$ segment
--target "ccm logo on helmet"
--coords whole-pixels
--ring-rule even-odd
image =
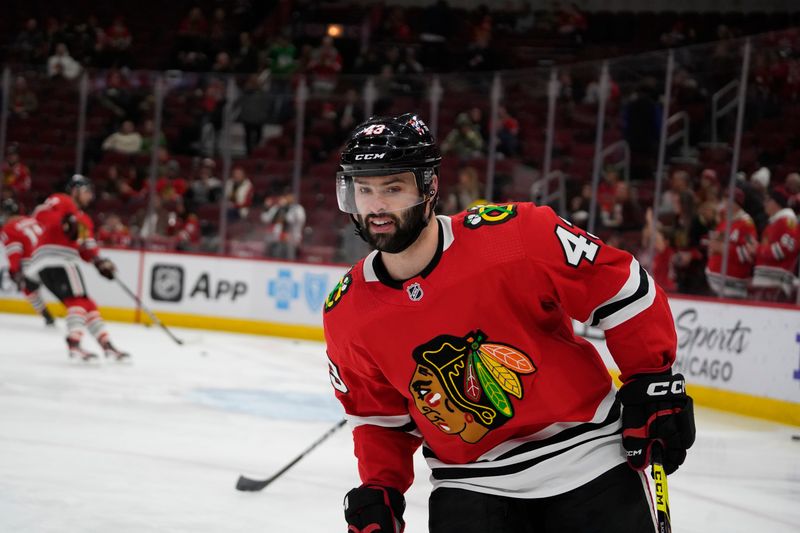
[[[647,394],[650,396],[662,396],[667,394],[670,392],[673,394],[681,394],[685,392],[685,383],[682,379],[681,381],[667,382],[658,382],[650,384],[647,389]]]
[[[382,153],[378,154],[359,154],[355,155],[355,160],[374,160],[383,159],[386,154],[387,153]]]

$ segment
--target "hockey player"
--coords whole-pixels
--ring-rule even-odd
[[[645,474],[654,444],[662,447],[666,472],[675,472],[694,440],[693,408],[681,375],[671,375],[676,348],[676,333],[665,295],[633,257],[558,217],[550,208],[521,203],[479,206],[452,217],[433,215],[439,195],[440,152],[425,123],[414,115],[372,119],[356,127],[343,149],[336,186],[339,208],[350,215],[357,232],[376,249],[347,273],[324,303],[324,325],[331,381],[351,426],[362,485],[345,496],[345,518],[350,532],[402,532],[405,492],[413,481],[412,453],[421,445],[432,474],[433,491],[429,501],[429,528],[432,533],[539,532],[652,532],[656,528]],[[595,347],[573,333],[572,318],[605,330],[608,347],[621,371],[622,387],[618,393]]]
[[[800,253],[800,230],[796,213],[788,206],[789,196],[783,188],[773,188],[767,195],[764,202],[765,211],[769,217],[769,221],[762,235],[761,242],[757,249],[752,284],[753,294],[758,299],[772,301],[791,301],[797,280],[796,276],[798,253]]]
[[[44,319],[47,326],[54,326],[54,319],[46,307],[39,290],[40,284],[29,278],[24,274],[33,251],[36,247],[43,232],[37,221],[29,217],[18,216],[18,206],[13,200],[9,199],[3,203],[3,212],[9,217],[0,230],[0,242],[4,246],[9,266],[9,276],[31,305]]]
[[[726,220],[722,220],[718,225],[715,231],[710,234],[708,262],[706,268],[706,276],[710,287],[714,293],[720,296],[734,298],[746,298],[749,284],[751,280],[757,242],[757,231],[754,221],[744,209],[745,195],[741,188],[736,188],[734,195],[733,214],[728,245],[728,262],[726,276],[722,277],[722,267],[725,244],[724,235],[726,228]]]
[[[93,222],[84,210],[93,199],[93,189],[87,177],[77,174],[70,179],[67,189],[68,194],[58,193],[52,195],[34,211],[34,216],[42,227],[43,235],[31,261],[31,272],[67,307],[67,342],[69,356],[87,360],[97,357],[93,353],[83,349],[80,344],[84,326],[92,333],[102,348],[106,356],[119,360],[127,358],[128,354],[114,347],[95,303],[88,295],[79,266],[81,260],[93,263],[101,275],[110,280],[115,278],[116,267],[109,259],[101,257],[94,236]]]

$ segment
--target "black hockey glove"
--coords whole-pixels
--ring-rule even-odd
[[[66,214],[62,219],[61,224],[62,230],[64,234],[68,240],[73,241],[77,240],[78,236],[78,224],[76,216],[73,214]]]
[[[113,280],[115,276],[116,268],[113,262],[106,258],[101,258],[99,257],[94,260],[94,263],[99,273],[104,277],[110,280]]]
[[[643,470],[651,464],[651,447],[657,440],[663,448],[663,464],[666,474],[671,474],[682,464],[687,454],[686,450],[691,447],[695,439],[695,428],[692,398],[686,394],[684,377],[680,374],[672,375],[668,372],[660,374],[641,374],[633,376],[619,391],[618,396],[622,404],[623,446],[626,451],[628,464],[636,470]]]
[[[351,489],[344,498],[345,518],[348,524],[348,533],[402,533],[405,525],[402,517],[405,507],[405,498],[400,492],[393,488],[374,485],[369,485]]]

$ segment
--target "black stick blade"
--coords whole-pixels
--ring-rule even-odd
[[[240,475],[237,481],[236,485],[236,489],[240,491],[250,492],[254,492],[259,491],[265,488],[273,479],[263,480],[264,481],[251,479]]]

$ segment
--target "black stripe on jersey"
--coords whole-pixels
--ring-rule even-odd
[[[608,414],[602,422],[580,424],[562,431],[548,438],[528,442],[517,447],[505,453],[493,460],[498,461],[536,450],[548,446],[569,440],[579,435],[611,425],[617,422],[620,416],[620,403],[616,400],[610,409]],[[422,452],[424,457],[438,459],[435,454],[430,448],[423,446]],[[477,469],[471,468],[463,468],[463,470],[468,470],[474,473]],[[449,471],[453,469],[449,468],[445,469]],[[562,449],[556,453],[561,453]]]
[[[612,435],[621,434],[622,427],[612,433],[596,436],[576,443],[566,448],[559,449],[547,454],[543,455],[524,461],[503,466],[491,468],[470,468],[466,467],[454,468],[436,468],[432,469],[432,478],[439,480],[444,480],[507,476],[517,473],[535,466],[541,463],[575,448],[596,440],[607,438]]]
[[[599,324],[601,320],[610,316],[648,294],[649,288],[649,283],[647,274],[643,267],[640,266],[639,272],[640,278],[640,282],[636,291],[630,296],[600,307],[595,311],[593,320],[591,326],[595,327]]]

